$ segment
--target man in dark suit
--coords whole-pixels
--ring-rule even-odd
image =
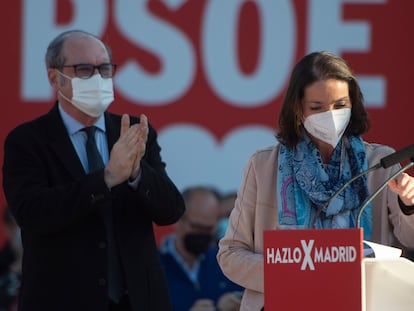
[[[148,123],[145,115],[135,118],[106,112],[106,108],[113,100],[112,78],[116,68],[112,63],[111,54],[107,46],[98,38],[88,33],[76,30],[62,33],[51,42],[46,53],[46,62],[49,81],[57,95],[57,103],[47,114],[17,127],[10,132],[5,142],[3,172],[3,188],[9,205],[21,229],[24,252],[19,307],[20,311],[50,311],[155,310],[164,311],[170,309],[165,278],[159,259],[153,231],[153,222],[159,225],[167,225],[176,222],[184,212],[184,202],[178,190],[166,174],[165,165],[161,158],[156,132]],[[84,128],[94,126],[91,134]]]

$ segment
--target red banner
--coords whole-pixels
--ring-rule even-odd
[[[362,229],[323,229],[321,230],[281,230],[265,231],[263,251],[264,261],[264,289],[265,310],[289,310],[293,311],[310,310],[333,310],[354,311],[363,310],[362,254]]]
[[[373,127],[364,139],[390,145],[397,149],[412,144],[411,134],[414,130],[411,113],[413,109],[410,104],[411,74],[414,70],[411,14],[414,10],[414,1],[382,0],[279,0],[196,0],[107,0],[16,0],[3,4],[5,10],[1,21],[3,48],[0,52],[3,60],[3,113],[0,117],[0,144],[15,125],[48,111],[56,100],[47,80],[44,58],[45,49],[52,38],[62,31],[75,28],[89,31],[99,36],[111,47],[118,69],[114,80],[116,99],[109,109],[117,113],[145,114],[158,131],[163,157],[167,164],[167,170],[180,189],[193,184],[210,184],[222,191],[234,190],[238,187],[243,169],[248,157],[254,150],[273,144],[279,109],[293,65],[304,55],[313,50],[329,50],[343,56],[354,70],[361,83]],[[1,201],[6,204],[2,193]]]

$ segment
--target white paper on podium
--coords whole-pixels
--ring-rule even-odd
[[[365,283],[365,311],[410,311],[414,310],[414,262],[402,257],[392,258],[383,259],[379,258],[367,258],[363,259],[363,268],[365,279],[363,283]]]
[[[363,243],[364,254],[363,258],[369,258],[388,259],[397,258],[401,256],[402,255],[402,251],[400,248],[392,247],[376,243],[369,241],[364,240]]]

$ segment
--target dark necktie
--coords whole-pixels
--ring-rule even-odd
[[[123,284],[121,268],[119,258],[116,249],[116,244],[114,236],[114,231],[112,219],[112,211],[110,207],[104,206],[100,209],[100,213],[106,228],[107,233],[108,251],[108,293],[110,298],[115,302],[119,302],[123,291]],[[83,129],[87,134],[86,150],[89,168],[89,173],[93,173],[104,168],[104,163],[96,145],[95,136],[96,126],[90,126]]]
[[[104,168],[104,164],[101,156],[98,150],[96,143],[95,137],[96,127],[94,126],[89,126],[91,127],[86,127],[83,129],[87,134],[86,150],[89,168],[89,173],[93,173],[99,170]]]

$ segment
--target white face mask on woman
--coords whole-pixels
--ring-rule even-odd
[[[112,78],[104,78],[98,73],[87,79],[83,79],[76,77],[72,78],[58,71],[62,76],[70,80],[72,84],[72,99],[67,98],[59,89],[60,95],[71,103],[77,108],[86,114],[92,117],[99,117],[113,101],[114,99],[113,85]]]
[[[342,108],[328,111],[320,113],[313,114],[305,118],[304,122],[304,126],[307,131],[316,138],[321,140],[331,145],[335,148],[342,136],[346,128],[349,123],[351,115],[351,108]]]

